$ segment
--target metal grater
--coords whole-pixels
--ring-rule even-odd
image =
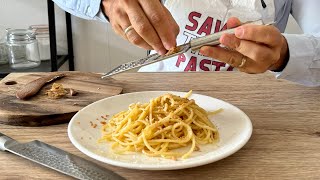
[[[78,179],[95,180],[124,180],[124,178],[115,173],[110,170],[106,169],[95,164],[82,158],[42,142],[36,140],[31,142],[25,143],[20,143],[1,133],[0,134],[0,150],[7,151],[35,162],[55,170]]]
[[[158,54],[153,54],[141,59],[136,60],[126,63],[120,65],[109,72],[102,75],[102,78],[110,77],[110,76],[130,70],[136,68],[140,67],[157,62],[164,60],[168,58],[173,57],[186,52],[190,49],[194,51],[199,50],[202,46],[209,45],[211,46],[220,44],[219,40],[222,35],[226,33],[233,34],[234,34],[235,29],[233,28],[231,29],[230,29],[199,38],[193,39],[188,43],[181,45],[177,47],[178,51],[165,55],[162,56]],[[265,24],[264,24],[262,20],[258,20],[256,21],[252,21],[244,23],[242,24],[266,25],[270,25],[273,23]]]
[[[141,59],[125,63],[115,68],[108,73],[105,74],[101,77],[103,78],[111,76],[125,71],[143,66],[157,62],[164,60],[168,58],[173,57],[186,52],[190,49],[190,44],[185,44],[187,45],[182,45],[177,47],[180,51],[168,55],[164,55],[162,56],[158,54],[153,54]]]

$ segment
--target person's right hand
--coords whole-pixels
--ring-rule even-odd
[[[102,0],[102,8],[104,12],[109,18],[111,24],[115,32],[132,43],[142,48],[150,50],[152,49],[156,50],[159,54],[163,55],[170,49],[176,46],[176,38],[179,32],[179,28],[177,24],[173,18],[168,10],[163,6],[159,0]],[[124,30],[132,25],[133,29],[126,33],[125,35]]]

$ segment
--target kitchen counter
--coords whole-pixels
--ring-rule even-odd
[[[123,84],[123,93],[154,90],[187,91],[191,90],[195,93],[211,96],[233,104],[246,113],[253,123],[253,133],[250,140],[241,150],[226,158],[217,162],[194,168],[170,171],[149,171],[133,170],[111,166],[94,160],[83,154],[72,145],[67,135],[67,124],[42,127],[25,127],[0,125],[0,132],[5,134],[21,142],[28,142],[36,139],[57,147],[99,164],[114,171],[128,179],[211,179],[316,179],[320,177],[320,88],[309,88],[283,80],[276,80],[273,75],[269,73],[253,75],[236,72],[215,72],[211,73],[122,73],[113,77]],[[67,179],[72,178],[7,152],[0,152],[0,179]]]

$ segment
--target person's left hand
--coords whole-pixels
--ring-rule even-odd
[[[288,47],[286,39],[284,37],[276,27],[269,25],[270,26],[258,25],[248,25],[238,26],[242,23],[236,18],[230,18],[227,23],[228,28],[237,27],[234,34],[224,34],[220,39],[220,43],[226,47],[226,48],[218,46],[205,46],[200,49],[200,54],[219,60],[239,69],[241,71],[248,73],[262,73],[268,70],[277,70],[285,64],[288,53]]]

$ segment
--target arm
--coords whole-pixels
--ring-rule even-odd
[[[117,34],[135,45],[145,49],[154,49],[160,54],[165,54],[170,49],[176,46],[176,38],[179,32],[179,27],[166,7],[158,0],[53,0],[56,4],[66,11],[81,18],[93,20],[109,21],[113,29]],[[129,31],[124,31],[129,27],[131,27]]]
[[[220,39],[220,43],[229,48],[227,49],[218,46],[214,47],[202,47],[200,51],[201,54],[217,59],[227,63],[243,72],[250,73],[262,73],[268,70],[275,71],[277,77],[285,79],[302,84],[306,86],[320,86],[320,21],[319,23],[320,11],[316,8],[320,6],[320,1],[308,0],[303,1],[297,0],[293,0],[292,7],[292,14],[304,31],[304,35],[297,35],[281,34],[279,30],[272,26],[267,26],[247,25],[241,26],[235,29],[235,35],[229,34],[224,34]],[[231,17],[228,21],[228,28],[241,25],[241,22],[237,19]]]
[[[320,1],[310,0],[293,0],[292,7],[292,14],[295,19],[300,26],[304,33],[305,34],[300,35],[292,34],[283,34],[287,41],[289,49],[290,54],[290,58],[287,65],[282,72],[278,73],[277,77],[285,79],[299,83],[308,86],[320,86],[320,19],[319,21],[320,13],[318,7],[320,7]]]
[[[101,1],[102,0],[53,0],[59,7],[73,15],[84,19],[93,20],[99,20],[103,22],[107,22],[107,18],[104,15],[100,7]]]

